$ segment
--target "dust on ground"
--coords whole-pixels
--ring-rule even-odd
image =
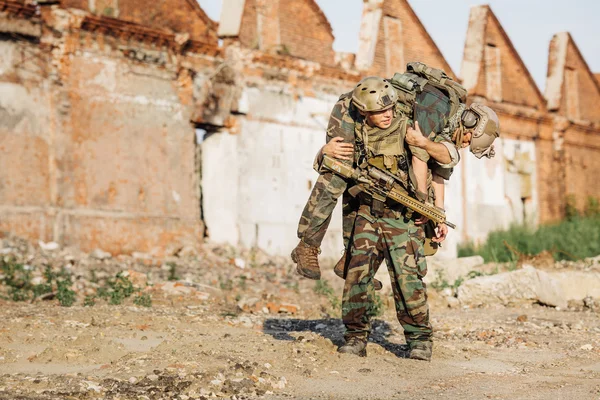
[[[430,291],[432,321],[435,331],[434,353],[432,362],[408,360],[404,337],[395,316],[387,282],[381,296],[382,315],[375,320],[366,358],[337,354],[337,346],[343,342],[343,326],[338,316],[342,282],[325,266],[323,283],[298,278],[286,257],[269,257],[258,251],[239,251],[233,248],[205,245],[199,253],[183,248],[174,256],[158,259],[146,254],[114,257],[102,252],[86,254],[67,249],[42,250],[25,242],[5,239],[0,247],[1,257],[12,257],[35,272],[48,265],[70,271],[78,301],[72,307],[63,307],[50,295],[23,302],[0,300],[0,399],[204,399],[215,398],[248,399],[256,398],[367,399],[403,398],[500,399],[600,399],[600,315],[596,308],[582,305],[563,310],[528,303],[516,308],[449,308],[435,291]],[[137,306],[130,297],[117,306],[100,299],[92,306],[83,306],[83,298],[98,291],[103,279],[114,275],[121,271],[152,298],[152,307]]]

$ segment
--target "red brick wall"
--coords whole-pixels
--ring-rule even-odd
[[[402,38],[404,57],[404,63],[416,61],[423,62],[431,67],[440,68],[450,75],[454,76],[450,67],[439,50],[429,36],[425,29],[412,10],[406,0],[388,0],[384,2],[383,11],[383,16],[387,16],[399,19],[402,27]],[[383,28],[383,24],[380,24],[379,37],[375,55],[375,64],[380,71],[385,71],[385,42]],[[405,65],[401,68],[404,72]]]
[[[145,26],[163,30],[173,33],[189,33],[191,39],[217,43],[217,37],[216,28],[211,26],[202,18],[191,4],[185,0],[168,0],[156,1],[134,0],[96,0],[95,15],[115,17],[114,9],[118,7],[118,18],[124,20],[137,23]],[[63,0],[63,6],[89,11],[89,0]]]
[[[565,81],[562,91],[563,95],[558,113],[574,120],[600,121],[600,91],[594,76],[589,73],[584,61],[575,47],[570,41],[567,51],[567,59],[565,67],[568,71],[565,71]],[[572,80],[566,78],[568,75],[573,76]]]
[[[546,223],[556,221],[562,219],[564,215],[566,184],[565,178],[566,174],[565,166],[564,133],[560,121],[546,117],[538,123],[539,135],[536,140],[537,164],[537,177],[538,199],[540,211],[540,223]]]
[[[240,42],[243,47],[254,49],[258,49],[259,41],[257,29],[257,23],[256,0],[246,0],[241,22],[240,26],[239,37]]]
[[[566,188],[565,194],[574,195],[579,209],[583,210],[588,198],[593,197],[600,200],[600,185],[598,184],[597,171],[600,171],[600,131],[575,125],[566,130],[565,135],[565,144],[564,148],[565,154]]]
[[[544,106],[539,94],[535,87],[535,83],[528,79],[527,72],[518,60],[518,56],[514,53],[511,45],[502,33],[501,29],[491,12],[488,16],[487,26],[485,35],[486,41],[486,45],[492,44],[499,49],[500,56],[501,80],[501,97],[502,101],[518,105],[528,106],[543,110]],[[483,75],[480,78],[477,92],[483,91],[487,94],[487,88],[495,85],[491,82],[486,81],[491,77]]]
[[[405,71],[407,62],[419,61],[443,70],[450,75],[454,77],[453,73],[440,51],[429,37],[425,29],[416,17],[405,0],[389,0],[384,2],[382,16],[379,26],[377,40],[372,67],[368,70],[368,74],[383,76]],[[387,38],[385,29],[386,19],[388,19],[388,34],[395,34],[399,26],[401,31],[400,44],[397,37]]]
[[[334,65],[334,57],[333,44],[334,38],[329,25],[325,18],[314,2],[314,0],[306,0],[286,1],[284,0],[280,2],[279,16],[280,18],[280,30],[281,45],[285,47],[289,52],[293,56],[330,65]]]
[[[334,65],[335,53],[333,49],[334,38],[327,20],[313,0],[296,0],[292,1],[282,0],[276,1],[270,0],[266,1],[246,0],[239,35],[240,43],[245,47],[255,49],[261,48],[264,52],[286,54],[296,57],[329,65]],[[262,19],[261,23],[262,31],[258,33],[258,25],[259,13],[261,13]],[[272,21],[274,17],[278,21]]]

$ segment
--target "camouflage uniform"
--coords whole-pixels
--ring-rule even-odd
[[[379,208],[373,204],[376,200],[362,193],[357,197],[360,203],[355,220],[353,233],[350,246],[350,254],[342,301],[342,318],[346,328],[345,338],[348,343],[354,338],[366,342],[370,331],[370,321],[373,302],[373,279],[381,262],[385,259],[391,279],[398,320],[404,329],[407,343],[412,347],[417,343],[430,342],[432,333],[427,302],[426,287],[422,280],[427,271],[424,249],[425,234],[422,227],[415,225],[414,220],[409,217],[405,207],[389,200],[384,203],[380,213],[373,211]],[[363,127],[363,138],[369,139],[361,142],[366,151],[369,165],[376,165],[382,161],[384,165],[377,167],[395,175],[408,187],[409,181],[397,162],[408,156],[404,141],[407,117],[401,115],[396,118],[405,121],[388,130]]]
[[[350,259],[344,288],[342,306],[342,318],[346,327],[345,338],[348,342],[353,336],[366,341],[370,331],[370,321],[373,302],[373,280],[378,268],[385,258],[391,280],[398,319],[404,330],[406,342],[411,346],[418,342],[431,341],[432,329],[429,319],[429,311],[427,303],[426,285],[422,280],[427,271],[426,261],[424,253],[424,232],[422,227],[415,225],[414,220],[402,217],[398,218],[394,209],[386,209],[382,217],[378,218],[372,215],[368,206],[361,205],[356,220],[354,234],[350,248]]]
[[[311,246],[320,247],[322,241],[329,225],[330,220],[338,198],[346,191],[347,183],[344,179],[328,171],[321,171],[319,165],[319,156],[316,157],[314,168],[319,172],[319,176],[312,190],[308,201],[301,216],[298,228],[298,237]],[[326,139],[327,144],[333,137],[342,137],[345,143],[354,144],[355,121],[359,118],[358,111],[351,106],[351,93],[343,94],[333,108],[328,125]],[[343,232],[351,231],[354,220],[354,211],[351,206],[350,195],[345,195],[346,203],[343,209],[344,215]],[[342,162],[352,164],[346,160]]]
[[[356,214],[356,203],[346,191],[347,183],[344,179],[328,171],[321,170],[320,165],[321,153],[315,158],[314,168],[320,174],[312,190],[308,201],[302,213],[297,231],[298,237],[311,246],[320,247],[328,227],[338,198],[344,193],[343,202],[343,218],[342,227],[344,243],[344,248],[348,247]],[[458,163],[458,153],[450,138],[449,134],[442,132],[447,123],[449,109],[442,98],[432,90],[429,94],[418,97],[414,118],[418,120],[422,130],[431,132],[429,138],[447,146],[451,152],[452,162],[446,165],[439,164],[433,160],[429,161],[429,155],[422,149],[410,147],[411,151],[420,159],[429,162],[430,169],[447,180],[452,173],[452,167]],[[360,113],[351,105],[351,92],[341,96],[331,112],[326,137],[326,142],[335,137],[342,137],[345,143],[355,144],[355,136],[356,122],[360,117]]]

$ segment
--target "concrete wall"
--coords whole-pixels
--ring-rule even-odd
[[[203,153],[205,157],[203,167],[203,193],[211,193],[211,197],[204,200],[204,213],[210,240],[258,247],[274,254],[288,254],[297,244],[296,228],[302,211],[318,175],[312,168],[314,156],[324,143],[327,117],[337,97],[330,95],[297,98],[291,93],[282,92],[282,88],[273,86],[269,88],[245,88],[249,106],[248,116],[241,118],[240,133],[233,136],[225,132],[212,135],[203,142]],[[335,210],[331,225],[323,247],[323,255],[327,257],[339,256],[341,249],[341,212],[339,208]]]
[[[525,223],[536,224],[538,220],[537,203],[538,197],[536,183],[536,151],[534,142],[510,139],[498,139],[495,144],[496,156],[491,159],[478,159],[469,152],[462,150],[463,159],[455,175],[461,174],[463,189],[462,197],[451,196],[453,203],[452,207],[458,208],[457,200],[466,199],[462,213],[462,221],[458,221],[461,226],[461,239],[477,242],[483,241],[489,232],[508,228],[511,223]],[[449,185],[454,184],[454,179]]]

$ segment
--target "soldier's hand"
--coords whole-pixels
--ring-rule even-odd
[[[408,127],[405,138],[406,143],[413,146],[424,148],[429,140],[425,137],[420,129],[418,121],[415,121],[415,127]]]
[[[422,225],[426,224],[429,220],[428,218],[422,215],[420,215],[415,221],[415,225]]]
[[[436,237],[432,239],[433,242],[440,243],[444,241],[448,233],[448,228],[446,224],[442,223],[441,223],[437,225],[436,230]]]
[[[322,149],[322,153],[337,159],[344,160],[352,161],[354,152],[352,144],[348,143],[344,143],[344,139],[340,137],[333,137]]]

